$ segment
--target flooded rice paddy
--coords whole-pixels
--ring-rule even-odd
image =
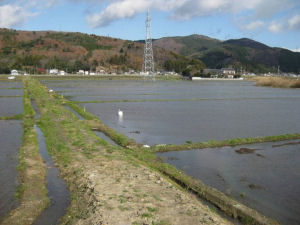
[[[20,82],[0,81],[0,117],[5,116],[11,116],[21,114],[23,113],[23,99],[20,97],[24,95],[23,94],[22,83]],[[14,97],[17,96],[19,97]]]
[[[197,141],[220,140],[238,137],[250,137],[275,135],[300,132],[300,90],[255,87],[252,82],[236,81],[230,82],[214,81],[202,82],[180,81],[125,81],[81,80],[77,81],[45,81],[46,85],[73,101],[81,101],[80,105],[90,112],[97,116],[107,125],[143,144],[182,144],[188,141]],[[124,112],[123,119],[117,116],[118,108]],[[104,103],[83,103],[89,101],[109,101]],[[137,100],[141,102],[133,102]]]
[[[22,121],[6,121],[0,120],[0,144],[1,142],[0,151],[0,211],[0,221],[12,208],[16,206],[17,202],[15,195],[17,188],[18,183],[18,179],[16,167],[18,164],[18,150],[21,145],[22,137]]]
[[[206,184],[219,190],[272,218],[279,220],[282,224],[291,225],[300,224],[300,140],[294,140],[275,143],[264,143],[233,147],[227,147],[212,149],[193,150],[176,152],[161,153],[157,154],[167,162],[189,175],[199,179]]]

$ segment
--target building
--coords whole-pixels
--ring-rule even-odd
[[[59,71],[59,74],[57,74],[63,76],[66,75],[66,72],[63,70]]]
[[[221,74],[226,75],[235,75],[236,73],[234,69],[232,68],[222,68],[221,70]]]
[[[16,70],[11,70],[11,74],[12,76],[19,75],[18,71]]]
[[[50,69],[49,72],[49,74],[53,75],[57,75],[59,73],[58,69]]]
[[[76,73],[79,75],[84,75],[84,70],[80,70]]]

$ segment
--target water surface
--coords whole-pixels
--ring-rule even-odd
[[[159,153],[158,156],[162,157],[164,160],[187,174],[199,179],[206,184],[215,188],[231,196],[268,216],[279,220],[282,224],[291,225],[300,224],[300,140],[273,143],[266,143],[256,144],[234,147],[227,147],[212,149],[195,150],[163,153]]]
[[[253,82],[237,81],[202,81],[198,82],[184,81],[135,81],[79,80],[77,81],[44,81],[48,86],[56,91],[60,91],[71,100],[81,101],[102,100],[167,100],[160,102],[137,102],[81,103],[87,110],[97,116],[107,125],[143,144],[181,144],[187,141],[206,141],[214,139],[220,140],[238,137],[248,137],[278,135],[285,133],[295,133],[300,132],[300,90],[254,87]],[[119,120],[117,114],[118,108],[124,112],[123,120]],[[177,101],[184,99],[189,101]],[[194,102],[195,98],[200,99]]]
[[[16,206],[17,200],[15,197],[18,180],[17,172],[16,168],[18,164],[18,150],[21,145],[22,141],[22,121],[0,121],[0,144],[1,142],[0,151],[0,211],[0,222],[2,217],[9,212],[12,208]]]
[[[21,97],[1,97],[0,100],[0,116],[11,116],[21,114],[23,113],[23,98]]]

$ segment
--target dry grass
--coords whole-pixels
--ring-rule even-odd
[[[274,77],[257,77],[253,79],[256,81],[256,86],[262,86],[280,88],[300,88],[300,80],[298,79],[292,78]]]

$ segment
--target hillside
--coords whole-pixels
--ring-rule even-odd
[[[279,64],[282,72],[289,72],[300,73],[300,53],[293,52],[286,49],[278,48],[272,48],[268,46],[250,39],[245,38],[241,39],[234,39],[225,41],[221,41],[204,36],[198,35],[190,35],[192,36],[180,37],[169,37],[156,40],[155,39],[154,46],[158,46],[167,50],[175,52],[182,55],[199,59],[205,63],[208,68],[235,67],[238,71],[242,68],[254,72],[263,72],[276,71]]]
[[[107,72],[125,72],[131,69],[140,71],[142,66],[144,47],[143,41],[130,41],[107,37],[71,32],[39,31],[21,31],[5,29],[0,29],[0,74],[9,73],[11,69],[16,69],[25,71],[29,73],[43,73],[48,69],[55,68],[72,73],[82,70],[96,71],[103,70]],[[170,37],[154,40],[154,50],[155,66],[156,70],[174,71],[187,76],[199,73],[204,67],[211,68],[234,67],[239,72],[242,68],[254,72],[262,72],[277,71],[278,64],[282,72],[289,72],[300,73],[300,53],[292,52],[286,49],[276,48],[272,48],[260,43],[246,38],[235,40],[222,41],[205,36],[199,35],[192,35],[184,37]]]
[[[0,74],[9,73],[11,69],[23,70],[32,73],[43,73],[46,69],[55,68],[65,70],[70,73],[74,73],[80,70],[90,70],[94,71],[104,70],[107,72],[124,72],[132,69],[140,71],[142,67],[143,53],[144,44],[136,42],[107,37],[79,33],[46,31],[20,31],[4,29],[0,29]],[[177,61],[179,56],[169,51],[159,47],[154,47],[155,63],[156,69],[161,70],[165,69],[166,62]],[[177,72],[182,72],[190,63],[189,57],[181,57],[181,61],[186,64]]]

